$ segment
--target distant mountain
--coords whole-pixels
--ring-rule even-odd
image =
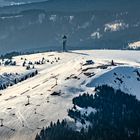
[[[2,52],[14,50],[28,50],[26,49],[35,50],[36,48],[49,49],[60,49],[62,41],[61,40],[63,34],[66,34],[68,37],[68,47],[71,49],[86,49],[101,48],[118,49],[122,49],[127,48],[128,44],[135,42],[140,40],[139,29],[140,31],[140,17],[139,15],[140,11],[139,7],[140,1],[136,0],[133,2],[129,0],[117,0],[119,1],[111,0],[104,1],[102,0],[60,0],[58,3],[58,0],[50,0],[48,1],[33,3],[18,5],[8,6],[0,8],[0,51]]]
[[[131,0],[105,0],[107,1],[101,0],[58,0],[41,0],[41,2],[38,1],[40,0],[30,0],[32,1],[24,0],[14,0],[14,2],[18,2],[25,3],[25,4],[9,6],[5,6],[5,7],[0,9],[1,12],[20,12],[24,10],[33,9],[42,9],[48,11],[83,11],[100,10],[126,10],[130,9],[132,10],[136,10],[136,8],[139,8],[140,1],[139,0],[135,0],[133,3]]]
[[[16,5],[27,4],[37,2],[42,2],[39,0],[1,0],[0,3],[0,7],[9,6]],[[44,0],[42,0],[42,1],[43,1]]]

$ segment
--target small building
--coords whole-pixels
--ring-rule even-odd
[[[86,63],[83,65],[90,65],[94,64],[93,60],[86,60]]]

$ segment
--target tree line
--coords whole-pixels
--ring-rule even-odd
[[[64,121],[60,122],[59,119],[57,123],[51,123],[49,127],[43,128],[40,133],[39,135],[38,133],[35,140],[71,140],[69,139],[76,140],[139,140],[140,138],[140,101],[138,100],[137,100],[136,96],[130,95],[125,93],[120,90],[116,90],[106,85],[102,85],[104,86],[97,87],[95,90],[95,94],[93,95],[86,94],[80,95],[77,97],[73,99],[73,107],[68,111],[68,115],[76,121],[74,122],[76,122],[80,121],[83,126],[88,122],[91,124],[86,128],[83,127],[80,131],[77,131],[67,121],[63,120]],[[86,113],[82,115],[79,109],[78,111],[78,107],[85,109],[89,107],[95,108],[96,112],[91,112],[90,114],[86,115]]]

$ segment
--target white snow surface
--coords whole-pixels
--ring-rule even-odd
[[[76,110],[80,111],[81,115],[85,115],[88,116],[92,113],[96,113],[96,109],[95,109],[91,107],[83,108],[79,108],[81,107],[76,106]]]
[[[102,36],[98,31],[97,32],[93,32],[91,35],[91,38],[94,39],[100,39]]]
[[[109,23],[105,24],[105,26],[104,31],[107,32],[107,31],[114,32],[122,30],[126,28],[128,28],[129,25],[123,22],[118,21],[120,22],[117,21],[113,23]]]
[[[72,98],[81,94],[85,92],[86,93],[94,94],[94,87],[103,84],[107,84],[130,94],[136,95],[137,98],[140,99],[140,83],[139,79],[140,67],[140,51],[133,51],[111,50],[83,50],[81,51],[77,51],[61,53],[57,52],[50,52],[28,55],[15,57],[14,59],[17,63],[17,66],[12,66],[5,68],[2,66],[0,67],[1,73],[5,72],[6,70],[12,72],[16,70],[19,74],[22,70],[22,64],[25,58],[29,61],[38,61],[42,59],[42,57],[49,61],[42,65],[35,65],[35,67],[40,73],[36,76],[19,83],[0,92],[0,119],[4,119],[3,123],[4,127],[0,127],[0,140],[34,140],[35,136],[40,130],[43,127],[49,125],[51,121],[55,122],[58,118],[61,120],[65,118],[70,119],[67,115],[67,109],[72,108]],[[82,66],[87,60],[93,60],[94,64],[90,65]],[[61,92],[60,96],[54,96],[50,95],[54,92]],[[26,96],[30,96],[30,104],[26,106],[28,100]],[[112,59],[116,65],[115,67],[110,65]],[[123,79],[122,85],[119,80],[116,80],[116,78]],[[108,67],[105,69],[101,69],[104,65]],[[56,60],[59,57],[60,59],[57,63]],[[87,74],[91,74],[90,78]],[[57,79],[57,84],[55,87],[56,81]],[[22,56],[23,60],[20,60]],[[88,110],[91,112],[91,109]],[[49,62],[53,62],[52,64]],[[15,131],[11,130],[14,129]]]
[[[131,49],[139,49],[140,47],[140,41],[136,41],[138,42],[135,42],[128,44],[128,47]]]

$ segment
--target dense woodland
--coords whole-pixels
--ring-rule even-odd
[[[68,115],[76,121],[74,122],[80,121],[83,125],[83,126],[87,123],[85,122],[90,122],[91,125],[86,129],[82,128],[80,132],[75,130],[69,123],[69,122],[63,120],[61,123],[59,120],[55,124],[51,123],[50,126],[41,130],[40,134],[37,134],[36,139],[34,140],[139,140],[140,138],[140,101],[137,100],[136,97],[122,92],[122,91],[118,90],[114,90],[114,89],[105,85],[106,86],[100,86],[95,89],[96,92],[93,97],[93,95],[86,94],[80,95],[72,100],[74,105],[73,108],[68,111]],[[95,111],[97,112],[92,112],[88,115],[84,114],[81,115],[80,110],[79,112],[78,107],[87,109],[85,108],[91,107],[97,110]]]
[[[11,59],[16,56],[25,55],[34,54],[35,53],[39,53],[39,51],[34,51],[26,52],[22,53],[24,52],[20,52],[12,51],[14,52],[5,53],[4,55],[0,55],[0,59]],[[43,51],[42,50],[42,52],[43,52]]]

